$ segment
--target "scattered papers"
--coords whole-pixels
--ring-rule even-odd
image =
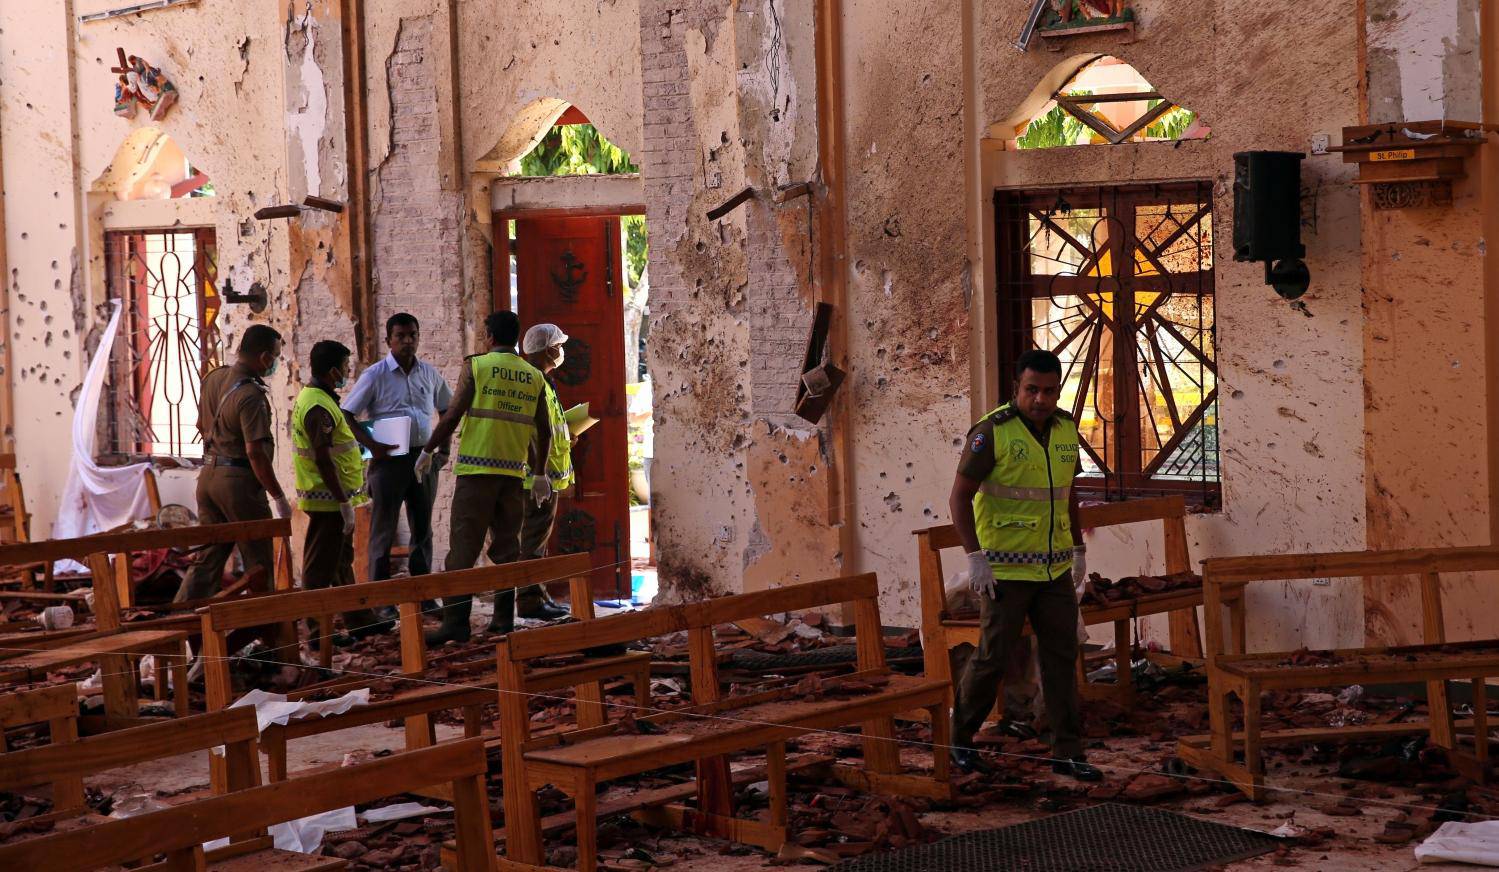
[[[577,437],[599,421],[589,415],[589,403],[582,403],[565,411],[563,415],[572,436]]]
[[[1499,868],[1499,820],[1488,820],[1471,823],[1455,822],[1444,822],[1432,835],[1414,849],[1417,860],[1423,863],[1458,862]]]
[[[379,443],[397,446],[388,453],[391,457],[407,455],[410,450],[411,420],[409,416],[400,415],[373,420],[371,430],[372,438]]]
[[[289,701],[286,695],[266,692],[258,689],[249,691],[229,707],[254,706],[260,731],[273,724],[285,725],[291,721],[314,717],[323,717],[344,713],[355,707],[369,704],[370,689],[361,687],[335,699],[318,702]]]
[[[413,817],[450,813],[452,809],[424,805],[416,802],[405,802],[364,811],[361,815],[367,823],[373,823],[397,820]]]

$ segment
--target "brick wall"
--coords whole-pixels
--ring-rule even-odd
[[[439,133],[436,81],[438,58],[431,52],[433,17],[403,18],[394,51],[386,61],[391,109],[391,152],[378,171],[377,203],[373,216],[377,332],[383,341],[384,319],[399,311],[411,312],[423,323],[421,355],[455,379],[464,352],[462,328],[453,316],[461,310],[461,195],[442,190],[439,163]]]
[[[419,357],[440,368],[455,388],[465,352],[462,316],[461,194],[443,190],[439,162],[439,127],[436,76],[442,65],[432,49],[434,17],[402,18],[394,50],[386,62],[390,107],[391,151],[376,173],[372,219],[377,346],[384,355],[384,319],[397,312],[410,312],[422,323]],[[445,473],[439,477],[439,492],[433,516],[434,570],[442,570],[447,549],[453,477]]]
[[[683,265],[672,257],[687,228],[695,187],[702,184],[699,174],[701,159],[689,92],[689,70],[683,39],[689,26],[705,27],[726,15],[721,3],[677,0],[641,0],[644,151],[639,160],[644,176],[650,238],[651,309],[654,317],[666,316],[690,302],[698,276],[684,274]],[[744,242],[750,279],[741,316],[747,319],[751,342],[751,413],[779,425],[806,424],[792,415],[811,313],[799,292],[799,269],[804,275],[806,251],[787,253],[777,223],[776,208],[762,201],[745,205],[748,237]],[[789,217],[804,229],[806,219],[799,214]]]
[[[762,203],[750,204],[747,224],[750,285],[747,292],[747,307],[751,334],[752,414],[782,426],[809,426],[793,414],[808,331],[811,323],[811,311],[800,295],[799,280],[807,282],[805,253],[795,265],[786,250],[771,207]],[[805,228],[805,218],[798,227]]]

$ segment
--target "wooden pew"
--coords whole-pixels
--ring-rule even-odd
[[[1168,614],[1171,650],[1177,657],[1200,658],[1202,649],[1195,609],[1203,603],[1201,590],[1177,590],[1108,605],[1085,605],[1080,609],[1086,625],[1114,624],[1117,683],[1111,690],[1097,690],[1083,682],[1079,690],[1113,698],[1127,706],[1133,701],[1131,625],[1133,618],[1162,613]],[[978,645],[980,632],[978,619],[953,619],[947,613],[941,558],[942,549],[962,547],[955,528],[950,524],[916,531],[922,612],[922,635],[926,675],[953,681],[950,650],[964,643]],[[1165,574],[1191,571],[1191,564],[1185,528],[1185,501],[1179,495],[1079,507],[1079,523],[1085,530],[1155,521],[1161,524],[1165,549]]]
[[[1485,677],[1499,676],[1499,639],[1447,646],[1441,595],[1442,574],[1499,570],[1499,546],[1461,548],[1327,553],[1217,558],[1203,561],[1210,735],[1184,737],[1178,741],[1178,755],[1192,765],[1222,774],[1254,800],[1265,796],[1262,749],[1266,744],[1297,743],[1428,733],[1430,743],[1446,748],[1457,770],[1480,782],[1488,775],[1490,747]],[[1245,587],[1260,582],[1367,576],[1416,577],[1420,586],[1424,645],[1358,648],[1326,652],[1320,662],[1294,663],[1290,651],[1245,653]],[[1261,729],[1261,694],[1268,690],[1410,682],[1426,681],[1430,719],[1423,722],[1268,731]],[[1453,680],[1471,680],[1474,717],[1468,721],[1454,721],[1446,684]],[[1233,731],[1228,696],[1238,696],[1245,712],[1242,732]],[[1472,728],[1474,753],[1459,748],[1459,728]],[[1225,607],[1231,610],[1225,626]]]
[[[66,558],[89,564],[93,577],[95,626],[50,633],[14,633],[0,637],[0,684],[46,680],[46,672],[84,663],[98,662],[103,679],[107,729],[134,724],[139,713],[135,661],[148,653],[174,660],[179,671],[175,676],[177,714],[186,714],[187,700],[185,643],[200,622],[191,612],[123,625],[121,610],[131,603],[129,553],[166,547],[195,547],[209,544],[271,538],[276,542],[277,588],[290,589],[290,522],[282,518],[262,521],[99,534],[79,538],[0,545],[0,564],[52,563]],[[157,681],[156,698],[164,698],[165,681]]]
[[[508,564],[307,591],[299,591],[210,606],[201,611],[205,656],[205,682],[209,710],[218,710],[233,701],[226,635],[237,628],[320,616],[324,627],[327,615],[356,608],[398,606],[400,613],[402,676],[412,680],[410,689],[340,714],[269,726],[262,735],[262,747],[268,756],[271,781],[287,778],[287,743],[292,740],[397,719],[405,720],[407,749],[435,744],[433,713],[455,708],[464,710],[465,737],[481,735],[480,710],[494,699],[494,678],[466,679],[460,687],[423,682],[427,657],[420,612],[422,600],[516,588],[539,582],[569,581],[573,616],[586,623],[594,616],[588,578],[592,563],[586,554],[574,554]],[[599,679],[568,665],[548,670],[536,681],[548,690],[572,686],[580,699],[603,700]],[[629,654],[609,659],[611,665],[648,683],[649,655]],[[346,678],[323,689],[347,692],[385,678],[359,675]]]
[[[603,781],[688,762],[697,763],[697,807],[666,803],[634,812],[643,821],[718,835],[777,851],[786,840],[786,742],[805,733],[858,725],[863,736],[864,761],[861,766],[834,764],[829,771],[840,782],[871,791],[950,798],[946,746],[950,741],[951,686],[947,680],[893,675],[885,664],[876,576],[868,574],[601,618],[588,624],[547,627],[508,635],[498,642],[499,690],[507,856],[500,864],[503,869],[537,869],[544,858],[536,790],[550,783],[574,797],[579,870],[597,869],[596,785]],[[640,720],[660,731],[618,734],[613,725],[591,726],[580,716],[580,729],[532,737],[527,695],[535,692],[528,662],[595,646],[619,644],[682,630],[688,631],[693,708],[654,713],[642,699]],[[738,697],[722,697],[713,638],[713,626],[749,617],[849,603],[855,616],[858,671],[843,680],[867,678],[888,682],[881,688],[847,699],[797,700],[791,687]],[[765,747],[771,806],[769,822],[734,818],[727,754]],[[893,715],[918,708],[927,710],[933,725],[934,773],[931,777],[901,774]]]
[[[223,792],[242,790],[259,784],[258,760],[255,752],[256,722],[253,711],[237,710],[150,724],[68,742],[59,742],[7,754],[0,768],[0,792],[12,792],[45,784],[79,784],[79,794],[54,795],[54,810],[37,820],[63,821],[82,817],[85,823],[105,820],[89,811],[83,802],[82,779],[108,770],[222,746],[226,779]],[[244,827],[235,832],[249,832]]]
[[[346,864],[338,859],[275,850],[264,836],[204,852],[203,843],[260,830],[274,824],[414,790],[435,781],[450,784],[457,827],[455,871],[484,872],[491,869],[494,849],[484,782],[487,763],[482,740],[471,740],[398,754],[308,778],[248,788],[120,820],[103,820],[93,825],[0,846],[0,868],[58,872],[78,872],[165,855],[164,861],[140,868],[152,870],[252,870],[269,868],[307,872],[345,868]],[[254,759],[253,743],[254,713],[234,711],[139,729],[180,729],[204,718],[233,719],[239,725],[233,734],[236,760]]]
[[[51,745],[66,745],[78,740],[78,702],[75,684],[68,683],[0,696],[0,750],[4,750],[4,731],[26,725],[47,723],[49,731]],[[54,810],[82,809],[85,800],[82,780],[78,776],[62,775],[51,782]],[[9,758],[0,756],[0,770],[4,770]]]

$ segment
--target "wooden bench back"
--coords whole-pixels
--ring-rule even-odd
[[[256,743],[259,729],[253,708],[240,708],[114,731],[69,742],[51,744],[5,754],[0,769],[0,792],[11,792],[38,785],[81,780],[83,776],[125,766],[167,758],[189,752],[223,746],[229,790],[244,790],[260,782]],[[82,807],[82,795],[75,804],[64,808]],[[7,866],[0,861],[0,868],[29,868]]]
[[[30,540],[30,515],[26,508],[23,488],[17,468],[16,456],[12,453],[0,454],[0,501],[11,511],[5,523],[0,529],[5,531],[4,543],[24,543]]]
[[[1079,525],[1086,530],[1153,521],[1161,522],[1164,544],[1166,574],[1190,571],[1192,566],[1185,529],[1186,502],[1183,496],[1167,496],[1079,506]],[[946,603],[941,558],[942,549],[962,547],[954,525],[948,524],[916,531],[918,564],[924,639],[941,638],[936,631],[945,617]],[[1178,621],[1172,620],[1171,650],[1184,652],[1196,647],[1195,626],[1178,628]]]
[[[1499,545],[1457,548],[1293,554],[1212,558],[1202,561],[1204,588],[1205,652],[1210,665],[1226,652],[1225,643],[1229,633],[1224,625],[1223,605],[1229,597],[1242,597],[1242,587],[1260,581],[1375,576],[1420,576],[1423,640],[1426,644],[1440,644],[1446,641],[1441,592],[1441,574],[1499,570]]]
[[[202,844],[223,837],[444,782],[453,786],[459,872],[488,872],[494,865],[494,846],[483,779],[487,764],[482,738],[401,753],[307,777],[274,783],[192,802],[130,818],[0,846],[0,868],[46,870],[50,872],[82,872],[168,853],[167,862],[158,868],[173,870],[203,870]]]
[[[269,539],[275,542],[276,588],[289,589],[291,585],[290,541],[291,525],[288,519],[267,520],[98,534],[80,537],[0,545],[0,565],[50,564],[67,558],[89,565],[94,581],[94,612],[99,630],[116,629],[121,623],[119,609],[130,602],[130,571],[128,555],[134,552],[173,547],[188,548],[206,545]]]
[[[872,573],[712,599],[688,604],[609,616],[585,623],[540,628],[512,634],[499,640],[497,654],[501,726],[506,735],[529,737],[528,700],[525,683],[525,662],[538,658],[578,652],[591,647],[621,644],[679,631],[687,631],[692,699],[698,705],[717,702],[720,697],[716,651],[713,635],[713,626],[752,617],[850,603],[855,617],[857,670],[876,672],[886,667],[878,601],[878,580]],[[645,706],[649,700],[641,698],[636,705]]]
[[[3,731],[20,726],[43,723],[48,725],[50,743],[55,746],[69,744],[78,740],[78,700],[76,684],[69,682],[53,686],[7,694],[0,696],[0,750],[4,750]],[[81,808],[84,804],[83,780],[76,776],[62,775],[52,780],[54,809],[68,809]],[[8,755],[0,759],[0,770],[4,770],[12,757]]]
[[[205,663],[205,688],[209,711],[228,706],[232,689],[227,635],[234,629],[315,618],[327,629],[330,615],[362,608],[396,606],[400,609],[402,673],[416,678],[426,671],[426,650],[421,621],[422,600],[518,588],[537,583],[568,580],[573,616],[585,622],[594,616],[588,575],[592,567],[588,554],[572,554],[527,561],[338,587],[296,591],[212,605],[200,610]]]

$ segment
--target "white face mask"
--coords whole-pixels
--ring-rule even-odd
[[[556,361],[554,366],[559,368],[563,365],[565,358],[565,348],[560,346],[555,349],[556,353]]]

